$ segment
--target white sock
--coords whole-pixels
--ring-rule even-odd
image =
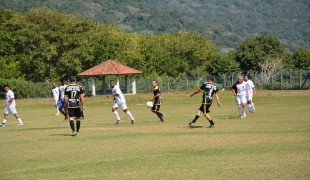
[[[245,107],[241,106],[241,114],[243,115],[245,112]]]
[[[248,105],[248,109],[251,113],[252,111],[252,105],[251,104],[246,104]]]
[[[59,111],[59,108],[57,106],[56,108],[56,112],[58,115]]]
[[[242,115],[242,112],[241,105],[238,105],[238,109],[239,115]]]
[[[115,111],[113,112],[117,120],[120,121],[120,119],[119,115],[117,111]]]
[[[23,124],[22,119],[20,118],[16,119],[18,120],[19,124]]]
[[[4,118],[2,123],[5,124],[6,124],[7,120],[5,119]]]
[[[252,108],[252,110],[256,110],[255,109],[253,101],[251,104]]]
[[[132,119],[130,120],[134,120],[134,118],[131,113],[130,111],[126,111],[128,112],[126,114]]]

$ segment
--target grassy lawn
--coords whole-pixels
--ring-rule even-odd
[[[131,125],[126,113],[119,111],[123,123],[119,125],[114,125],[115,118],[111,111],[112,100],[102,96],[86,98],[85,117],[81,126],[80,135],[76,137],[69,136],[71,132],[68,121],[63,121],[63,116],[54,116],[55,109],[49,99],[17,99],[17,109],[24,122],[24,127],[17,127],[17,121],[13,116],[9,116],[8,126],[0,129],[0,167],[1,171],[0,179],[310,179],[310,91],[258,91],[258,95],[253,98],[257,110],[256,114],[250,114],[244,119],[238,118],[237,109],[234,98],[230,92],[220,92],[222,107],[218,108],[215,102],[211,109],[211,115],[216,125],[214,129],[206,128],[209,124],[205,118],[201,117],[196,124],[203,127],[190,129],[186,124],[194,117],[201,102],[201,93],[191,98],[188,93],[164,93],[161,111],[166,114],[166,123],[159,123],[158,118],[144,106],[150,94],[126,95],[128,107],[137,120],[137,124]]]

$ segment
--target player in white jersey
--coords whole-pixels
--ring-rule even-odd
[[[250,80],[249,80],[247,75],[245,75],[244,78],[244,80],[247,84],[248,95],[246,96],[247,100],[248,109],[250,113],[255,113],[255,109],[254,104],[252,99],[254,94],[255,96],[256,94],[256,89],[254,83]]]
[[[9,114],[13,114],[18,121],[18,125],[21,126],[23,125],[22,119],[20,117],[17,112],[16,107],[15,99],[13,91],[10,90],[9,85],[5,85],[4,89],[6,92],[6,103],[5,105],[6,107],[4,111],[4,118],[2,124],[1,123],[0,127],[5,127],[6,125],[7,119]]]
[[[52,98],[53,98],[56,109],[56,114],[54,115],[59,115],[59,110],[58,105],[59,97],[60,93],[59,95],[59,89],[56,84],[57,83],[53,83],[52,92]]]
[[[238,76],[238,82],[235,83],[232,87],[232,91],[235,97],[236,97],[236,101],[238,106],[238,111],[241,118],[242,118],[246,117],[245,108],[247,100],[246,101],[247,91],[247,83],[244,82],[242,76]]]
[[[135,122],[135,120],[131,113],[128,109],[126,105],[126,101],[123,94],[120,89],[116,84],[114,80],[112,80],[110,81],[110,85],[112,88],[112,95],[108,95],[107,97],[113,97],[115,101],[115,102],[112,108],[112,111],[115,116],[117,120],[115,124],[117,124],[121,123],[121,120],[117,111],[117,110],[119,107],[129,116],[131,120],[131,124],[134,124]]]
[[[66,121],[68,119],[67,116],[66,109],[64,101],[65,88],[67,87],[66,82],[65,78],[64,80],[63,78],[61,81],[61,86],[59,88],[59,96],[58,109],[64,116]]]

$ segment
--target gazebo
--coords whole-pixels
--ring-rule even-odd
[[[88,83],[88,79],[91,79],[91,86],[90,84],[91,90],[91,95],[94,96],[96,95],[95,80],[96,77],[103,77],[103,82],[105,85],[106,76],[116,76],[115,82],[119,85],[119,76],[121,75],[125,75],[125,85],[126,85],[124,94],[125,93],[129,94],[130,92],[130,86],[129,75],[133,75],[142,74],[142,72],[112,60],[108,60],[104,62],[84,71],[84,72],[79,73],[78,76],[86,78]],[[136,94],[136,84],[135,77],[134,75],[131,84],[132,90],[132,94]],[[89,88],[89,84],[87,83],[88,88]],[[104,94],[105,92],[105,86],[104,88]]]

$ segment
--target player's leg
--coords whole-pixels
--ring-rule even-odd
[[[242,114],[242,110],[241,101],[241,97],[237,95],[236,97],[236,101],[238,108],[239,115],[241,118]]]
[[[112,111],[117,120],[115,124],[119,124],[121,121],[120,117],[117,111],[118,107],[118,104],[116,103],[115,102],[112,108]]]
[[[69,109],[68,110],[69,122],[71,130],[72,130],[72,134],[70,135],[74,136],[75,134],[75,130],[74,115],[74,110],[75,109],[71,108]]]
[[[22,120],[18,114],[16,109],[15,106],[11,106],[13,105],[9,106],[9,114],[13,114],[18,121],[18,125],[20,126],[24,125],[23,124]]]
[[[247,100],[246,102],[246,97],[245,96],[241,96],[241,115],[242,117],[240,118],[244,117],[242,118],[246,117],[246,112],[245,111]]]
[[[56,109],[56,114],[54,115],[59,115],[58,101],[58,99],[54,99],[54,101]]]
[[[204,115],[209,122],[210,124],[209,128],[215,128],[215,125],[213,121],[211,115],[210,117],[210,113],[209,109],[211,105],[207,105],[206,109],[206,113]]]
[[[0,126],[1,127],[5,127],[6,125],[7,120],[8,116],[8,113],[5,109],[4,114],[3,121],[1,125]]]
[[[80,125],[81,127],[81,119],[80,121],[82,114],[81,115],[82,110],[79,108],[75,110],[76,124],[76,133],[75,134],[76,136],[79,135]]]
[[[58,104],[58,106],[60,113],[64,115],[65,119],[66,117],[66,113],[64,108],[64,104],[63,100],[60,100]]]
[[[197,112],[197,113],[194,118],[193,120],[188,123],[190,127],[191,126],[195,126],[194,125],[199,118],[201,114],[201,113],[203,110],[203,105],[201,105]]]
[[[247,104],[249,112],[252,113],[253,110],[252,105],[252,99],[253,93],[249,93],[247,97]]]
[[[160,122],[164,122],[164,118],[163,120],[164,115],[160,112],[159,113],[160,107],[160,105],[156,105],[154,104],[152,108],[152,112],[154,113],[159,117],[160,121]]]
[[[131,124],[134,124],[135,122],[135,120],[133,116],[129,110],[128,109],[126,105],[126,103],[123,103],[121,106],[122,110],[128,115],[131,121]]]

